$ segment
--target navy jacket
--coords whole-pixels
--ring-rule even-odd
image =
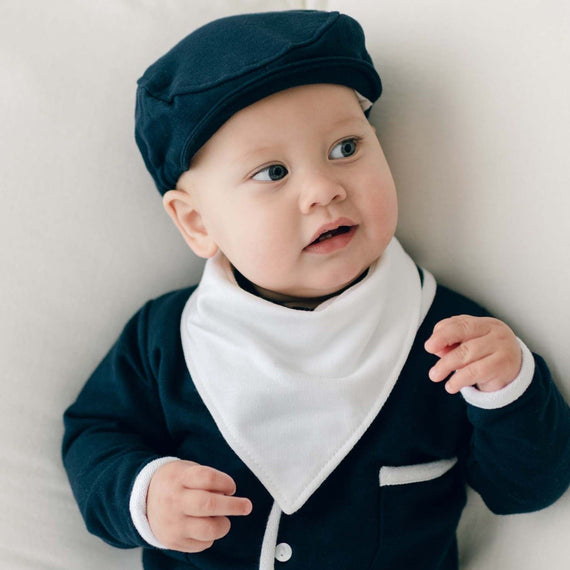
[[[481,306],[442,286],[438,286],[435,299],[419,331],[398,381],[383,409],[357,444],[301,509],[291,515],[282,514],[277,543],[285,542],[293,548],[291,559],[275,565],[292,570],[381,570],[450,570],[458,568],[456,529],[466,498],[465,484],[474,488],[493,512],[501,514],[528,512],[546,507],[563,494],[570,482],[570,410],[554,385],[544,360],[535,354],[535,373],[531,385],[518,400],[500,409],[487,410],[468,405],[460,394],[451,395],[428,379],[428,372],[438,359],[422,348],[437,321],[456,314],[489,315]],[[237,482],[237,495],[251,498],[254,511],[247,517],[233,517],[231,532],[203,553],[187,554],[148,547],[142,552],[145,570],[253,570],[258,568],[263,536],[273,499],[223,439],[195,387],[185,365],[179,331],[181,312],[193,288],[186,288],[149,301],[134,316],[64,415],[63,459],[77,501],[89,531],[121,549],[145,545],[130,519],[129,500],[134,479],[145,463],[162,456],[176,456],[226,471]],[[457,463],[427,481],[380,486],[379,475],[382,466],[410,466],[437,462],[457,457]]]

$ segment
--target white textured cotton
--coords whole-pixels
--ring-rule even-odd
[[[147,516],[147,495],[151,480],[156,471],[163,465],[179,459],[170,456],[156,459],[146,464],[136,477],[132,490],[129,503],[129,507],[131,518],[136,529],[144,540],[149,544],[157,548],[166,549],[167,547],[160,542],[155,536],[151,529]]]
[[[208,260],[199,286],[189,299],[182,314],[181,335],[186,363],[197,389],[226,441],[263,484],[284,512],[290,514],[299,509],[353,447],[385,403],[403,367],[422,319],[435,295],[435,280],[424,269],[424,300],[418,269],[395,237],[380,259],[371,266],[365,278],[339,295],[324,302],[312,311],[301,311],[280,306],[244,291],[237,284],[228,260],[220,253]]]
[[[449,459],[436,460],[436,461],[412,465],[398,466],[382,466],[379,472],[379,486],[390,486],[410,484],[429,481],[437,478],[443,475],[453,467],[458,461],[457,456]]]

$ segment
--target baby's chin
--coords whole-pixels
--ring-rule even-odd
[[[312,289],[308,288],[288,291],[277,291],[264,288],[253,283],[253,285],[259,295],[268,300],[280,303],[295,304],[301,306],[313,307],[327,299],[339,294],[358,282],[367,274],[368,266],[363,270],[358,272],[358,274],[347,281],[330,287],[325,287],[321,289],[317,288]]]

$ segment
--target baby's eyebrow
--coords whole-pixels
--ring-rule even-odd
[[[345,117],[333,122],[331,125],[332,128],[337,128],[345,125],[346,124],[353,124],[361,126],[367,125],[368,121],[364,115],[361,117],[356,117],[352,116],[348,117]]]
[[[267,144],[251,148],[247,150],[239,155],[239,159],[244,161],[250,158],[255,158],[259,154],[265,152],[270,152],[275,149],[275,145]]]
[[[348,126],[353,125],[356,127],[363,127],[368,124],[368,121],[364,115],[362,117],[348,116],[343,117],[338,120],[334,121],[330,124],[330,131],[336,130],[346,125]],[[246,149],[243,153],[239,152],[238,159],[241,161],[245,161],[249,159],[255,159],[258,154],[265,152],[270,152],[274,151],[277,144],[266,143],[250,148]]]

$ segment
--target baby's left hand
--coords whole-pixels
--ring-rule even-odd
[[[441,359],[429,370],[429,376],[432,381],[439,382],[455,371],[445,385],[446,390],[453,395],[466,386],[476,386],[479,390],[487,392],[497,391],[511,383],[519,374],[522,363],[521,349],[512,330],[500,320],[490,317],[477,317],[466,315],[459,315],[441,320],[435,326],[432,334],[424,346],[427,352],[437,355]]]

